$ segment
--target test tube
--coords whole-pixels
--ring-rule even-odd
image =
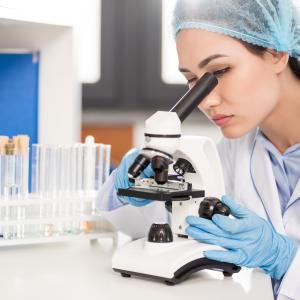
[[[32,162],[31,171],[32,169],[31,176],[31,191],[39,200],[43,201],[44,197],[45,185],[45,146],[38,144],[32,144]],[[38,214],[40,219],[46,217],[46,204],[40,203],[38,210]],[[34,233],[34,229],[33,231],[34,226],[28,225],[28,231],[32,236]],[[41,235],[44,235],[44,226],[41,224],[39,227],[39,231]]]
[[[75,185],[75,181],[74,181],[76,174],[76,167],[74,170],[74,166],[72,163],[72,155],[74,156],[73,146],[68,146],[67,149],[67,162],[66,166],[67,182],[66,181],[67,187],[67,193],[65,199],[65,216],[68,217],[72,217],[73,210],[72,203],[72,195],[74,198],[73,189]],[[64,233],[67,234],[72,234],[73,230],[73,225],[72,221],[66,221],[64,225]]]
[[[78,198],[78,203],[76,208],[76,213],[79,217],[79,215],[83,215],[85,211],[85,202],[83,198],[84,192],[84,171],[85,167],[84,165],[85,161],[84,157],[85,153],[85,148],[84,144],[80,143],[78,143],[77,145],[76,143],[77,157],[77,174],[76,187]],[[80,232],[81,228],[81,223],[80,221],[77,227],[78,227],[78,231]]]
[[[70,147],[66,146],[61,146],[60,151],[60,172],[59,170],[60,176],[60,188],[61,196],[64,198],[69,196],[70,190],[70,181],[71,183],[70,176]]]
[[[40,145],[39,162],[39,197],[42,199],[46,199],[46,178],[47,174],[46,157],[46,145]],[[44,208],[44,213],[46,213],[46,211]]]
[[[8,141],[8,137],[6,136],[0,136],[0,201],[1,201],[5,198],[3,197],[4,191],[4,163],[5,147],[5,143],[6,145]],[[5,216],[5,212],[6,208],[2,206],[0,208],[0,219],[3,220]],[[0,239],[3,238],[5,226],[0,226]]]
[[[73,147],[70,147],[70,193],[73,197],[76,193],[76,183],[77,169],[77,165],[76,161],[77,157],[76,147],[75,146],[71,146]]]
[[[99,190],[102,185],[103,181],[104,173],[104,167],[105,145],[103,144],[99,144],[98,146],[97,144],[96,161],[96,189]]]
[[[28,192],[28,188],[29,166],[29,136],[25,135],[19,135],[12,138],[16,146],[16,176],[15,174],[16,187],[18,188],[17,195],[19,199],[20,197],[22,202],[26,196],[27,198]],[[16,208],[16,219],[21,220],[25,219],[26,215],[26,211],[25,206],[20,203]],[[24,238],[25,234],[25,228],[24,224],[17,224],[17,238]]]
[[[70,215],[70,201],[71,179],[71,147],[67,146],[63,146],[61,147],[60,156],[60,188],[61,194],[59,208],[60,206],[60,216],[63,217],[69,217]],[[70,233],[72,229],[70,228],[72,227],[70,222],[66,222],[63,224],[59,224],[59,231],[61,234]]]
[[[6,155],[5,156],[5,173],[4,194],[7,199],[11,199],[16,197],[17,193],[15,178],[16,174],[16,164],[15,145],[10,139],[9,141],[5,146]]]
[[[99,144],[98,143],[97,149],[97,153],[96,172],[96,189],[99,190],[109,176],[110,164],[110,153],[111,145]]]
[[[0,200],[2,200],[2,196],[3,194],[2,189],[3,191],[3,174],[2,167],[3,165],[2,160],[3,156],[4,155],[0,154]],[[2,217],[2,214],[0,214],[0,217]]]
[[[4,168],[4,197],[6,201],[8,201],[15,198],[17,193],[15,178],[16,174],[16,157],[15,153],[16,149],[15,145],[12,140],[9,140],[7,144],[5,144]],[[16,235],[14,226],[7,225],[4,229],[4,233],[3,234],[5,239],[11,239]],[[5,207],[5,218],[7,221],[15,218],[15,207],[7,205]]]
[[[47,174],[45,180],[46,180],[45,185],[45,192],[47,200],[50,201],[56,200],[57,192],[57,170],[58,164],[57,153],[58,151],[57,147],[53,146],[47,146],[45,150],[45,160],[46,170]],[[57,215],[57,205],[54,201],[54,203],[48,203],[48,209],[47,215],[51,217],[56,217]]]
[[[85,196],[89,197],[95,189],[95,185],[96,171],[95,167],[96,163],[96,146],[95,141],[93,136],[87,136],[85,140],[85,144],[83,144],[83,188]],[[88,202],[82,201],[82,214],[91,214],[92,209],[93,205]],[[90,221],[82,221],[80,226],[82,231],[86,232],[86,228],[89,227]]]
[[[16,143],[17,149],[17,153],[15,156],[15,178],[16,194],[16,198],[14,199],[20,199],[21,195],[22,196],[21,192],[22,186],[22,176],[23,162],[18,143],[18,138],[14,138],[14,142]],[[16,206],[11,207],[11,218],[13,218],[18,221],[22,220],[25,216],[25,207],[21,205],[22,203],[22,199],[21,202]],[[24,236],[24,225],[20,224],[20,222],[19,221],[16,225],[16,238],[23,238]]]
[[[1,202],[3,198],[2,197],[2,189],[3,185],[2,178],[3,174],[2,176],[2,159],[3,155],[1,153],[1,149],[0,151],[0,200]],[[0,220],[3,220],[4,215],[3,213],[3,209],[1,205],[0,208]],[[0,237],[1,239],[2,232],[2,228],[0,225]]]
[[[110,165],[111,149],[111,145],[105,145],[105,160],[104,173],[104,177],[102,183],[103,185],[104,183],[107,179],[108,179],[110,171]]]
[[[18,139],[19,145],[19,153],[21,156],[21,162],[22,160],[21,167],[21,188],[20,192],[23,197],[27,196],[28,192],[28,188],[29,180],[28,181],[29,175],[29,136],[25,135],[19,135],[19,141]]]
[[[101,144],[97,144],[96,151],[96,164],[95,169],[96,167],[95,190],[99,190],[105,181],[107,177],[109,172],[110,156],[110,145]],[[93,201],[92,206],[92,210],[94,213],[95,209],[95,201]]]
[[[4,195],[4,183],[5,175],[4,177],[5,167],[4,169],[5,146],[8,142],[9,138],[8,136],[0,136],[0,158],[1,156],[0,163],[1,163],[0,168],[0,198],[3,199]]]
[[[81,169],[78,163],[78,151],[79,147],[77,143],[71,147],[71,164],[70,169],[71,167],[70,174],[71,180],[70,185],[71,183],[70,188],[72,197],[72,201],[70,204],[70,216],[75,217],[77,214],[79,207],[77,198],[78,196],[78,188],[77,184],[78,174],[79,169],[83,170],[81,165]],[[72,233],[76,234],[79,233],[79,228],[80,224],[79,222],[75,220],[76,221],[72,221]]]
[[[80,197],[81,196],[83,192],[83,145],[80,143],[79,143],[75,145],[76,153],[76,162],[77,166],[76,168],[77,172],[76,177],[76,190]]]
[[[87,195],[92,191],[95,190],[95,166],[96,160],[96,146],[94,142],[94,137],[90,136],[87,136],[85,141],[84,148],[84,161],[83,180],[84,184],[83,185],[84,190]]]
[[[3,185],[2,178],[2,159],[3,155],[1,153],[1,149],[0,151],[0,201],[2,201],[2,189]],[[0,220],[2,220],[2,206],[0,206]]]
[[[36,197],[38,197],[40,192],[39,181],[40,159],[40,145],[38,144],[33,144],[31,147],[31,193]],[[41,219],[42,213],[42,206],[40,205],[37,207],[30,207],[30,208],[27,212],[27,217],[30,218],[37,213],[38,217],[40,217]],[[29,223],[26,227],[26,235],[30,236],[34,233],[32,233],[33,226]],[[41,225],[38,232],[42,231]]]
[[[36,195],[39,195],[40,191],[40,180],[39,176],[40,172],[40,150],[41,146],[38,144],[33,144],[32,147],[32,157],[31,176],[31,192]]]

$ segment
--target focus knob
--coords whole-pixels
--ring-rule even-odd
[[[229,207],[223,203],[217,198],[210,197],[206,197],[200,204],[200,205],[198,213],[199,213],[199,217],[205,218],[211,220],[214,214],[220,214],[225,216],[229,216],[231,212]]]
[[[148,236],[148,242],[159,243],[169,243],[173,241],[173,236],[171,228],[170,228],[169,224],[159,224],[153,223],[150,229]]]

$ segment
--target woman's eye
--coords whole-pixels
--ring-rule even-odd
[[[218,70],[212,73],[215,75],[215,76],[220,77],[226,73],[230,71],[230,69],[232,68],[228,67],[220,70]]]
[[[194,78],[192,78],[187,80],[187,84],[190,85],[198,80],[197,79],[196,77]]]

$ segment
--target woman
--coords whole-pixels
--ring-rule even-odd
[[[219,152],[222,159],[227,196],[222,197],[222,201],[230,207],[235,219],[231,219],[218,215],[214,216],[212,221],[196,217],[188,217],[187,233],[195,239],[224,247],[228,251],[206,251],[205,257],[248,267],[260,267],[273,278],[274,292],[278,299],[300,299],[300,282],[298,275],[300,268],[300,251],[298,251],[300,240],[300,83],[300,21],[295,4],[289,0],[178,0],[174,13],[173,25],[179,58],[179,68],[185,77],[190,87],[206,72],[211,72],[219,78],[219,86],[200,104],[200,109],[221,128],[224,138],[219,145]],[[125,156],[118,168],[104,187],[101,208],[112,209],[128,203],[137,206],[149,205],[149,201],[129,198],[117,199],[116,190],[121,187],[128,187],[127,170],[138,152],[133,151]]]

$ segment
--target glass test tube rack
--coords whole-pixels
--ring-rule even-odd
[[[101,215],[92,210],[98,192],[94,191],[87,195],[80,195],[67,198],[60,198],[54,199],[40,198],[34,195],[30,194],[25,198],[1,200],[0,205],[0,212],[2,217],[0,223],[0,247],[11,245],[41,243],[46,242],[68,240],[72,238],[85,238],[94,239],[109,235],[114,235],[114,232],[108,231],[103,222]],[[9,214],[9,218],[4,217]]]
[[[100,215],[96,213],[95,204],[98,191],[109,175],[110,157],[110,145],[96,144],[90,136],[84,144],[77,144],[70,146],[50,146],[37,144],[32,146],[31,187],[31,194],[25,187],[28,183],[28,175],[20,176],[28,164],[28,157],[20,159],[20,155],[0,155],[0,246],[37,243],[67,240],[77,238],[86,238],[93,239],[109,235],[114,236],[114,231],[106,229]],[[25,159],[26,163],[22,163]]]

